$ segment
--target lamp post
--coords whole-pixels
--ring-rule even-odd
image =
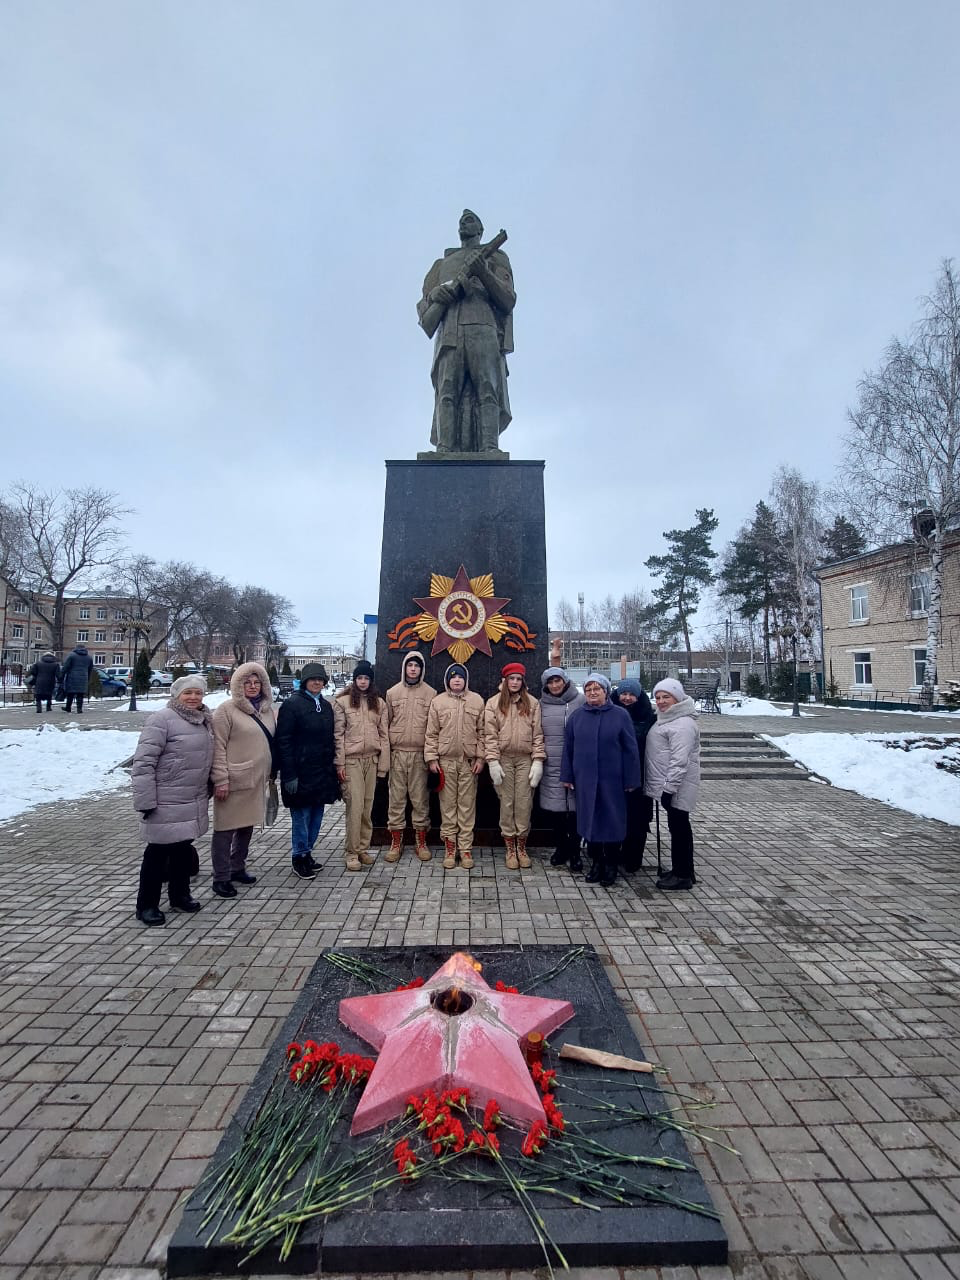
[[[778,634],[791,643],[792,649],[793,677],[792,681],[793,703],[791,715],[798,718],[800,717],[798,694],[798,664],[797,645],[798,629],[793,623],[786,621],[779,627]],[[813,632],[809,623],[804,622],[799,629],[799,634],[808,639],[812,636]]]
[[[125,633],[131,631],[134,637],[133,656],[133,668],[131,678],[130,698],[127,711],[137,712],[136,689],[136,669],[140,636],[148,639],[151,629],[150,625],[142,619],[133,619],[122,624],[121,630]]]

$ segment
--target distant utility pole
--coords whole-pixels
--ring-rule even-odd
[[[724,671],[725,689],[729,694],[730,690],[731,673],[730,670],[730,647],[731,625],[731,618],[728,616],[725,621]]]

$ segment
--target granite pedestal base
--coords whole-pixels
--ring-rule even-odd
[[[214,1241],[207,1245],[211,1229],[201,1230],[203,1212],[197,1192],[190,1198],[168,1250],[167,1276],[233,1275],[246,1269],[261,1274],[351,1273],[508,1268],[530,1270],[544,1263],[527,1218],[511,1195],[495,1187],[428,1178],[410,1185],[393,1187],[352,1210],[306,1224],[289,1259],[281,1264],[277,1249],[264,1250],[244,1269],[242,1249]],[[604,1203],[598,1211],[575,1206],[551,1196],[534,1197],[549,1232],[572,1266],[697,1266],[725,1264],[728,1244],[719,1220],[660,1203],[645,1202],[636,1208]],[[214,1156],[213,1167],[219,1166],[257,1113],[274,1079],[286,1070],[285,1048],[289,1041],[336,1039],[343,1047],[366,1053],[368,1047],[337,1023],[339,1000],[368,990],[354,978],[320,957]],[[535,994],[572,1001],[575,1019],[550,1036],[551,1050],[569,1042],[639,1057],[644,1056],[594,950],[587,948],[559,974],[535,987]],[[597,1120],[592,1102],[574,1091],[580,1088],[596,1099],[658,1113],[671,1105],[652,1077],[604,1071],[548,1056],[547,1065],[559,1065],[563,1074],[558,1097],[569,1122]],[[570,954],[568,948],[499,946],[473,949],[489,984],[499,979],[523,989]],[[646,1122],[624,1127],[621,1120],[609,1130],[602,1124],[590,1125],[590,1137],[634,1155],[669,1156],[692,1164],[681,1134]],[[353,952],[386,972],[383,990],[417,975],[429,975],[450,957],[453,948],[387,948]],[[709,1207],[710,1198],[698,1172],[638,1168],[628,1176],[660,1185],[681,1198]]]

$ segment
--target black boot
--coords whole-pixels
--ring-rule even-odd
[[[617,846],[613,844],[608,844],[603,847],[603,851],[599,881],[602,887],[609,888],[617,881]]]
[[[137,919],[147,926],[160,926],[165,925],[166,921],[164,915],[157,907],[137,907],[136,915]]]
[[[174,911],[186,913],[194,913],[200,910],[202,904],[187,893],[186,895],[178,898],[170,897],[170,908]]]
[[[603,845],[598,843],[588,843],[588,853],[591,859],[591,865],[590,869],[585,877],[586,883],[600,883],[604,868]]]

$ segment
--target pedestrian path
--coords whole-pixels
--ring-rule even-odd
[[[364,874],[347,874],[340,865],[342,808],[334,808],[317,854],[324,867],[315,881],[299,881],[288,871],[286,816],[255,843],[250,868],[261,878],[233,900],[214,899],[204,877],[195,889],[204,910],[149,931],[132,914],[139,849],[127,792],[40,809],[0,828],[0,1280],[157,1280],[182,1193],[193,1185],[322,948],[403,944],[588,943],[597,948],[641,1040],[680,1089],[716,1106],[697,1120],[713,1123],[737,1155],[706,1144],[694,1153],[722,1213],[732,1247],[730,1268],[632,1271],[627,1280],[850,1280],[960,1277],[960,851],[956,831],[823,785],[730,780],[706,784],[696,819],[699,885],[690,894],[657,894],[649,868],[608,892],[537,861],[530,872],[509,872],[485,849],[471,874],[417,862],[409,850],[395,867],[379,862]],[[619,1273],[590,1271],[590,1280],[615,1280]]]

